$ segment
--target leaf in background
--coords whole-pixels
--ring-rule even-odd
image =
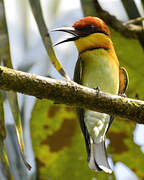
[[[130,0],[124,1],[126,0],[121,0],[121,2],[122,2],[127,13],[129,18],[132,19],[134,19],[141,16],[137,7],[134,0]]]
[[[84,139],[80,130],[77,118],[76,113],[73,107],[69,107],[61,104],[54,105],[52,101],[44,100],[37,100],[32,113],[31,122],[31,132],[33,148],[35,155],[35,159],[36,159],[38,179],[43,180],[47,179],[60,180],[80,180],[78,179],[86,180],[99,177],[101,179],[109,179],[109,175],[105,173],[97,173],[89,169],[87,161],[86,148],[85,149]],[[115,179],[113,175],[111,175],[111,179]]]
[[[141,150],[141,147],[135,144],[133,140],[133,133],[135,129],[135,123],[131,121],[121,119],[117,119],[113,122],[112,127],[109,132],[108,135],[110,139],[110,150],[112,155],[112,159],[114,162],[115,163],[120,161],[126,165],[129,168],[141,179],[143,179],[144,178],[143,169],[144,159],[144,155]]]
[[[50,14],[49,14],[52,19],[54,19],[56,17],[58,8],[59,8],[60,4],[60,1],[62,0],[50,0],[52,1],[48,2],[51,7],[49,7]]]
[[[2,179],[4,178],[6,180],[13,180],[12,174],[11,174],[8,161],[7,157],[6,152],[5,146],[3,141],[0,139],[0,171],[1,169],[0,174],[0,179],[4,180]]]
[[[93,0],[81,0],[80,3],[81,1],[81,5],[83,13],[83,14],[85,17],[88,16],[96,16],[96,12],[94,7],[94,3]]]
[[[37,24],[41,37],[43,41],[43,43],[52,63],[56,69],[65,79],[70,80],[69,76],[66,74],[63,68],[57,58],[54,51],[51,40],[48,30],[48,28],[47,28],[44,20],[42,11],[40,3],[40,0],[34,1],[36,0],[29,0],[32,10],[33,14]]]
[[[143,60],[144,56],[144,52],[139,43],[138,40],[125,38],[121,34],[110,28],[112,40],[113,41],[116,52],[117,55],[121,66],[125,67],[128,72],[129,78],[129,85],[128,89],[126,93],[128,97],[135,98],[136,98],[137,95],[140,98],[138,99],[144,100],[144,90],[143,92],[144,87],[144,83],[140,83],[143,81],[144,71],[143,72],[144,62]]]
[[[141,0],[141,2],[143,6],[144,9],[144,0]]]
[[[3,45],[1,48],[0,55],[0,56],[2,60],[4,65],[10,68],[13,68],[12,65],[10,54],[9,44],[7,28],[6,22],[5,15],[4,5],[2,0],[0,0],[0,10],[1,14],[0,19],[0,37],[1,35],[4,39],[5,44],[1,44],[4,42],[0,42],[0,46]],[[24,162],[28,169],[30,169],[30,165],[26,162],[24,155],[24,146],[22,134],[21,120],[20,115],[18,103],[17,98],[17,94],[14,92],[6,92],[6,93],[8,97],[9,103],[10,101],[11,108],[14,118],[16,126],[16,130],[18,141],[20,148],[22,157]]]
[[[6,132],[5,128],[4,115],[3,105],[3,101],[2,96],[0,91],[0,170],[1,168],[0,175],[0,179],[4,178],[3,177],[7,180],[11,180],[13,179],[11,174],[10,171],[7,157],[4,143],[4,139],[6,138]]]
[[[28,38],[29,26],[30,20],[29,16],[29,12],[28,5],[29,7],[28,1],[22,0],[20,1],[18,1],[16,2],[18,7],[18,11],[20,11],[18,13],[21,18],[21,22],[20,22],[21,24],[22,37],[21,35],[22,39],[23,38],[24,49],[27,50],[28,48]]]
[[[16,134],[17,136],[20,149],[20,152],[24,163],[29,170],[31,169],[31,167],[27,162],[24,154],[24,150],[23,135],[21,123],[21,118],[19,109],[17,97],[16,93],[15,93],[11,91],[7,92],[6,92],[11,108],[12,113],[16,124]]]
[[[3,101],[1,91],[0,92],[0,142],[4,141],[4,140],[6,137],[6,132],[5,127],[4,116],[3,103]]]

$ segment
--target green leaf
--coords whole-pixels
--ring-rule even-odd
[[[6,136],[5,124],[4,119],[4,115],[3,102],[1,91],[0,92],[0,140],[1,142],[4,141],[4,140]]]
[[[80,3],[81,1],[81,5],[84,16],[96,16],[96,11],[94,7],[94,1],[92,0],[81,0]]]
[[[37,165],[37,169],[38,179],[42,180],[49,179],[58,180],[56,179],[71,180],[77,180],[81,179],[85,180],[94,178],[98,177],[101,179],[107,179],[110,177],[106,173],[100,172],[102,173],[97,173],[93,171],[88,167],[86,151],[84,140],[78,122],[76,113],[74,108],[70,107],[60,104],[53,104],[53,102],[45,100],[37,100],[32,113],[31,122],[31,131],[33,148],[35,155]],[[114,179],[114,175],[111,175],[111,178]]]
[[[120,119],[116,119],[113,123],[111,128],[109,131],[108,135],[110,139],[110,153],[112,156],[112,161],[113,159],[114,163],[119,162],[119,161],[123,163],[129,168],[141,179],[143,179],[144,178],[143,171],[143,162],[144,164],[143,156],[143,152],[141,151],[141,147],[135,144],[133,140],[133,133],[135,129],[135,123],[134,123],[131,121]]]
[[[3,143],[0,139],[0,166],[1,172],[0,176],[1,180],[3,177],[7,180],[13,180],[12,174],[11,174],[8,161],[6,153],[6,151],[5,147],[4,142]]]
[[[136,18],[141,16],[138,9],[134,0],[130,0],[124,1],[126,0],[121,0],[121,2],[122,2],[125,9],[127,13],[129,18],[132,19]]]
[[[53,48],[52,42],[49,34],[48,28],[46,26],[43,16],[43,12],[42,12],[40,0],[34,1],[36,0],[29,0],[30,6],[31,4],[32,12],[33,14],[37,24],[41,37],[43,41],[43,43],[46,49],[48,56],[49,56],[52,63],[56,69],[65,79],[70,80],[69,76],[66,74],[63,68],[57,58],[55,54],[55,52]]]
[[[2,178],[2,174],[7,180],[11,180],[12,178],[12,176],[10,172],[8,161],[5,148],[4,141],[6,137],[6,132],[5,127],[4,116],[3,101],[2,96],[0,91],[0,168],[2,173],[0,174],[0,178]]]
[[[139,99],[143,100],[144,98],[143,92],[144,84],[144,83],[141,83],[143,79],[144,73],[143,68],[143,64],[144,52],[139,43],[138,40],[134,39],[129,39],[122,36],[121,34],[110,28],[112,40],[113,41],[116,52],[117,55],[120,63],[120,66],[123,66],[128,71],[129,79],[129,85],[128,89],[126,93],[128,97],[134,98],[139,97]]]
[[[61,0],[51,0],[49,3],[49,7],[50,5],[49,9],[50,13],[49,14],[52,19],[54,19],[56,17],[58,9],[60,5]]]
[[[0,47],[2,43],[2,47],[0,51],[0,59],[2,59],[3,63],[6,67],[13,68],[10,54],[8,33],[7,28],[5,16],[5,11],[3,1],[1,0],[0,3],[1,7],[0,5],[1,10],[0,8],[1,15],[0,18],[0,35],[2,35],[4,43],[2,42],[0,42]],[[28,169],[30,169],[30,165],[26,162],[24,154],[24,146],[22,133],[21,120],[19,109],[17,97],[17,94],[14,92],[6,92],[11,108],[15,122],[16,126],[16,131],[19,145],[22,157],[24,162]]]

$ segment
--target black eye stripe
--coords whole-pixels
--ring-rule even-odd
[[[82,37],[86,36],[93,33],[102,33],[109,36],[109,34],[104,31],[102,31],[102,30],[97,28],[97,27],[93,25],[88,25],[90,26],[87,26],[83,28],[76,28],[76,31],[77,29],[79,33],[78,34]]]

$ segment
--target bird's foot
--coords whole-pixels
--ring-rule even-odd
[[[100,88],[98,87],[94,88],[93,88],[96,92],[98,95],[100,92]]]
[[[125,98],[128,96],[124,93],[122,93],[120,94],[118,95]]]

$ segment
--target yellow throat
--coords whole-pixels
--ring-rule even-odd
[[[85,37],[82,37],[75,41],[75,43],[79,53],[80,54],[84,52],[89,50],[98,49],[100,48],[108,50],[111,55],[115,61],[118,66],[119,64],[119,63],[113,47],[113,44],[109,36],[106,35],[102,33],[94,33],[92,34],[91,34]]]

